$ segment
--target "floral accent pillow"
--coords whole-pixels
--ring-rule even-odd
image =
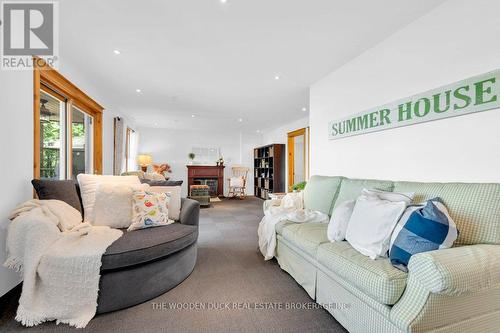
[[[148,191],[134,191],[133,196],[133,220],[131,226],[126,230],[130,231],[152,227],[168,225],[175,222],[168,218],[168,206],[170,199],[170,193],[156,193]]]

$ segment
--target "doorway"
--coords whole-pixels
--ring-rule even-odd
[[[287,149],[288,153],[288,188],[295,184],[308,180],[309,158],[309,132],[308,128],[302,128],[288,133]]]

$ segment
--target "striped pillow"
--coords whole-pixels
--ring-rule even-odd
[[[419,253],[451,247],[458,236],[458,231],[456,225],[449,215],[447,210],[440,198],[435,198],[427,201],[424,205],[417,205],[409,206],[399,221],[392,235],[389,255],[392,265],[401,270],[407,272],[407,266],[412,255]]]

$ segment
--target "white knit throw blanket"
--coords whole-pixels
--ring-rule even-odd
[[[54,200],[32,200],[16,208],[12,214],[7,236],[7,259],[3,266],[22,272],[24,282],[17,312],[16,320],[27,326],[34,326],[47,321],[55,320],[59,323],[65,323],[78,328],[84,328],[96,313],[101,262],[101,258],[107,247],[122,235],[122,231],[101,226],[92,226],[87,223],[78,223],[68,231],[63,231],[70,220],[74,222],[78,212],[68,205]]]

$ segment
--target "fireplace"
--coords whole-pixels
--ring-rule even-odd
[[[191,185],[205,185],[209,186],[210,196],[213,197],[224,196],[224,166],[195,165],[187,165],[188,173],[188,190]]]
[[[218,180],[214,178],[194,178],[193,180],[193,184],[196,185],[207,185],[209,188],[209,193],[211,197],[215,197],[218,196]]]

